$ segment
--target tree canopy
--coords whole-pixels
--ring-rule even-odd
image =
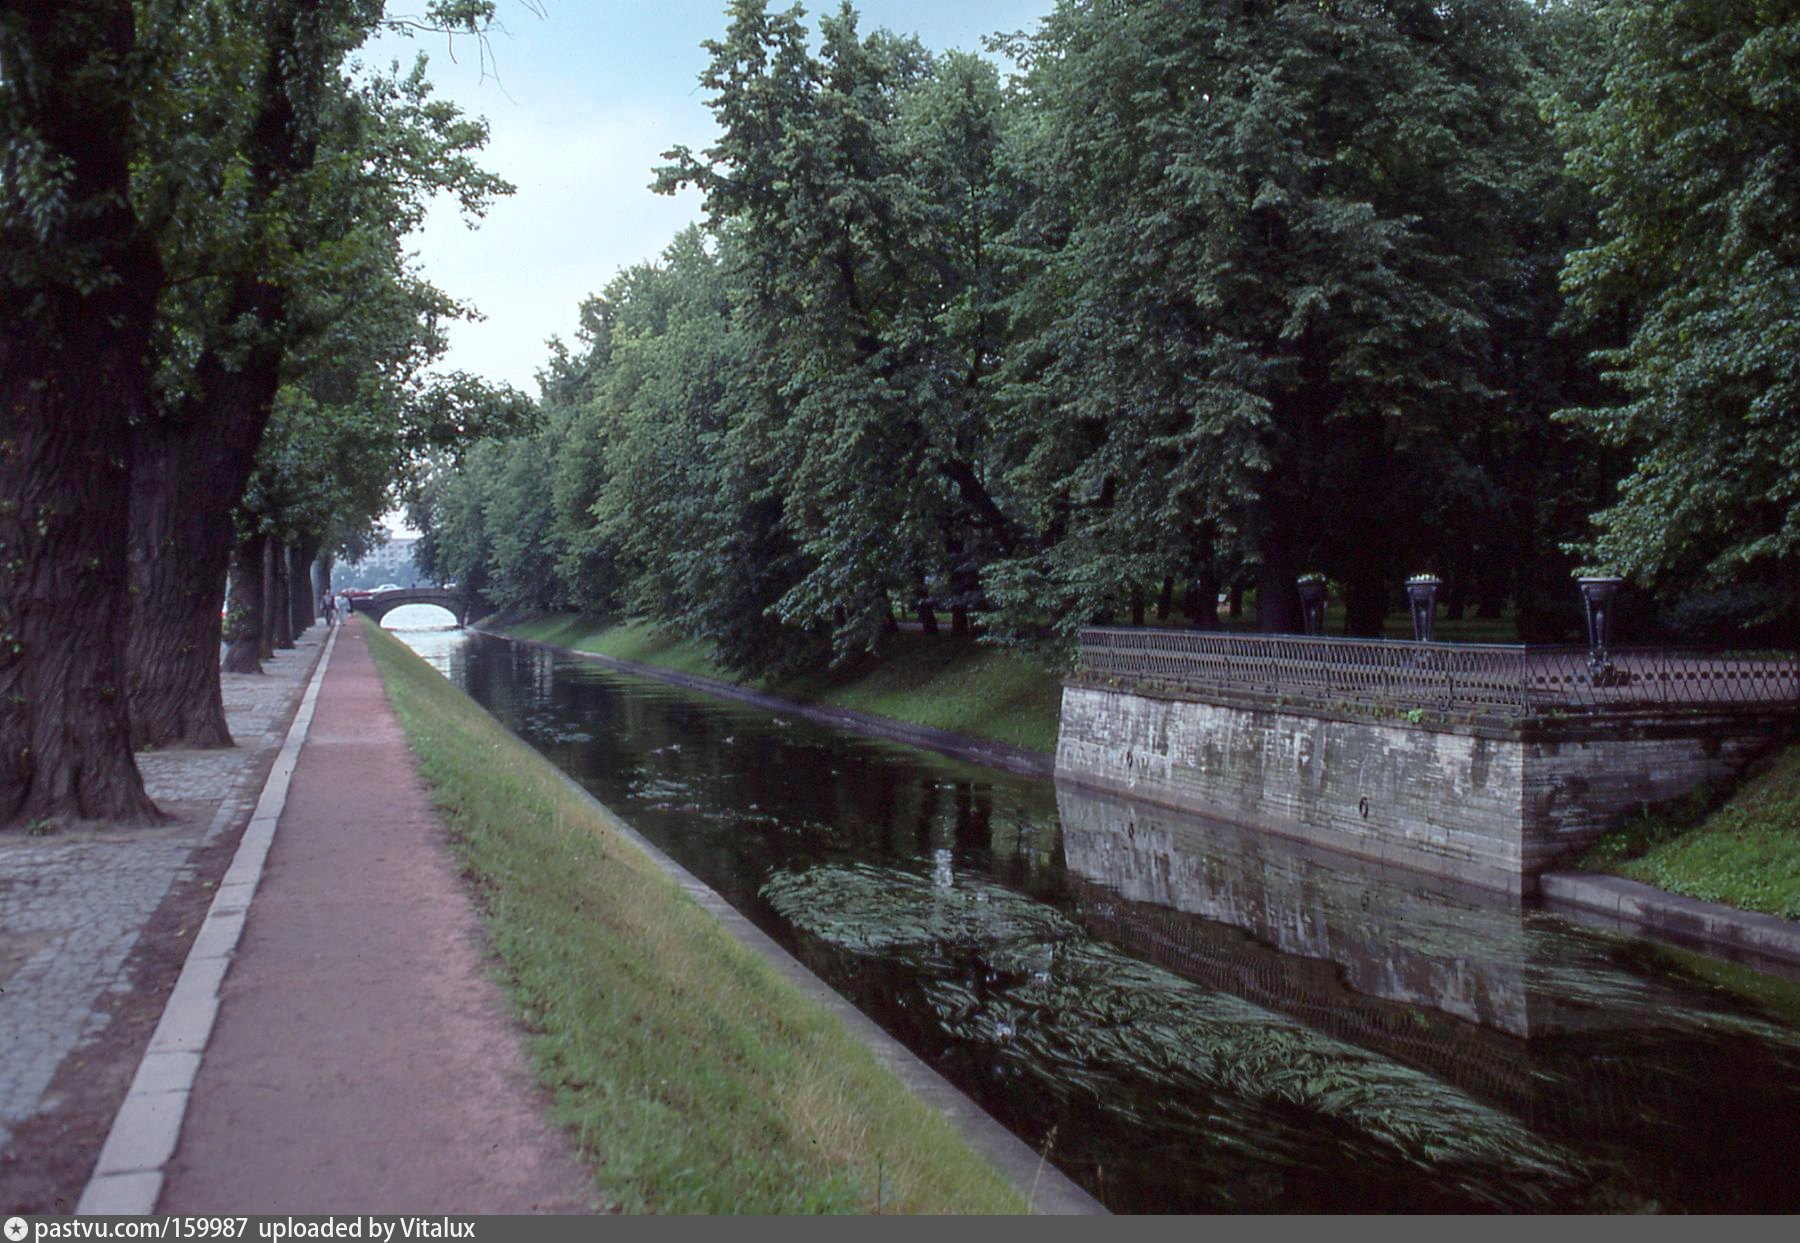
[[[1600,30],[1602,89],[1590,103],[1566,96],[1556,112],[1572,170],[1595,196],[1597,225],[1592,241],[1570,253],[1565,281],[1579,314],[1616,325],[1620,340],[1597,355],[1618,398],[1570,408],[1567,416],[1602,441],[1627,451],[1631,462],[1615,503],[1598,512],[1598,531],[1581,545],[1590,561],[1673,593],[1706,593],[1725,615],[1768,624],[1800,615],[1800,226],[1800,4],[1765,0],[1608,0],[1593,7]]]
[[[739,0],[701,78],[721,131],[707,150],[673,149],[654,184],[702,191],[707,221],[593,300],[579,349],[558,348],[545,375],[543,431],[469,453],[422,492],[418,518],[463,581],[486,583],[493,604],[634,612],[704,637],[730,667],[756,672],[872,646],[904,616],[1063,651],[1077,627],[1099,620],[1216,622],[1214,598],[1252,594],[1262,628],[1298,628],[1296,577],[1319,572],[1335,584],[1349,633],[1378,634],[1410,573],[1437,572],[1451,610],[1514,611],[1522,638],[1575,638],[1577,566],[1627,572],[1669,625],[1693,619],[1693,599],[1726,586],[1755,598],[1738,620],[1793,618],[1793,478],[1792,5],[1467,0],[1463,3],[1061,3],[1040,27],[997,44],[1015,70],[859,25],[848,5],[817,20]]]
[[[471,417],[515,421],[523,401],[463,377],[430,380],[422,369],[443,351],[442,320],[465,312],[416,273],[401,244],[433,195],[448,192],[471,214],[507,188],[474,161],[486,128],[432,97],[422,69],[364,74],[351,57],[372,31],[395,24],[374,0],[17,1],[0,10],[0,403],[6,414],[0,457],[0,635],[0,825],[63,817],[152,818],[130,755],[140,745],[230,745],[219,694],[220,599],[233,546],[245,532],[281,541],[279,586],[299,580],[292,622],[311,619],[304,567],[329,538],[356,536],[390,500],[396,476],[417,453],[480,430]],[[410,25],[479,38],[495,16],[490,0],[432,0]]]

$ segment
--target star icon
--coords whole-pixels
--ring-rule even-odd
[[[9,1243],[18,1243],[25,1238],[29,1232],[28,1223],[21,1217],[15,1216],[7,1219],[4,1226],[4,1234]]]

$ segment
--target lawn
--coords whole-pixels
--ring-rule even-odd
[[[1800,743],[1789,743],[1758,763],[1726,796],[1705,790],[1686,800],[1639,815],[1602,839],[1584,861],[1585,866],[1635,879],[1675,893],[1800,920]]]
[[[686,1213],[904,1212],[1017,1213],[1026,1206],[1008,1180],[969,1148],[943,1117],[920,1102],[832,1017],[734,939],[542,759],[393,637],[366,623],[364,628],[398,714],[481,907],[538,1076],[554,1095],[556,1119],[572,1132],[605,1193],[627,1211]]]

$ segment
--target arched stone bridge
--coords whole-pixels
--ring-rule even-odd
[[[467,596],[459,590],[451,588],[419,586],[361,595],[347,595],[352,611],[369,616],[379,624],[388,612],[401,606],[419,604],[438,606],[452,613],[459,628],[465,626],[470,605]]]

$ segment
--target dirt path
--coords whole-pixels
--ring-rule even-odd
[[[341,632],[236,959],[223,985],[218,1020],[199,1070],[180,1143],[169,1165],[159,1210],[171,1213],[465,1213],[586,1212],[599,1206],[591,1178],[575,1161],[569,1139],[547,1121],[547,1098],[532,1082],[505,998],[487,973],[492,955],[358,627]]]

